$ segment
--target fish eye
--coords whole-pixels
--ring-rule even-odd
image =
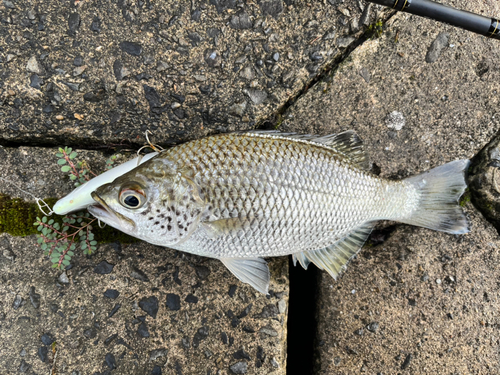
[[[120,202],[124,207],[129,208],[136,209],[142,207],[146,201],[146,199],[142,191],[139,191],[131,189],[126,189],[121,191],[120,196]]]

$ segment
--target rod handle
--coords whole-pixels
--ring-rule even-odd
[[[392,8],[396,10],[405,12],[428,18],[467,30],[491,38],[500,40],[500,20],[494,18],[490,18],[466,11],[455,8],[428,0],[367,0],[370,2]]]

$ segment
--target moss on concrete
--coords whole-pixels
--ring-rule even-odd
[[[461,207],[465,207],[471,200],[471,194],[468,188],[467,188],[461,197],[459,201],[459,204]]]
[[[16,236],[24,236],[38,233],[33,225],[37,216],[43,216],[36,203],[29,203],[17,198],[12,198],[4,194],[0,194],[0,233],[7,233]],[[47,199],[46,202],[50,205],[55,203],[57,199]]]
[[[24,236],[36,234],[38,233],[33,223],[35,222],[37,217],[45,216],[39,209],[36,203],[27,202],[19,198],[14,198],[0,193],[0,233],[7,233],[13,236]],[[107,243],[119,241],[123,243],[130,243],[137,242],[138,240],[119,231],[108,226],[100,229],[96,224],[92,230],[98,243]],[[53,206],[58,198],[46,198],[45,201],[49,206]],[[54,214],[50,217],[61,224],[63,216]]]
[[[365,38],[370,39],[378,38],[383,34],[384,22],[383,20],[379,19],[374,23],[370,24],[365,33]]]

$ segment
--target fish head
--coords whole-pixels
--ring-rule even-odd
[[[158,165],[148,167],[147,163],[117,178],[113,182],[100,186],[90,194],[96,203],[88,207],[88,211],[101,221],[127,234],[154,244],[165,246],[172,246],[186,239],[197,226],[202,211],[199,204],[191,193],[197,189],[192,187],[192,183],[184,183],[178,173],[163,165],[163,169],[159,171]],[[157,160],[154,164],[161,164]]]
[[[120,178],[112,182],[101,186],[91,193],[91,196],[96,203],[88,207],[89,212],[94,216],[105,223],[128,234],[133,235],[137,232],[138,218],[144,210],[146,210],[148,205],[149,189],[141,183],[143,181],[120,181]]]

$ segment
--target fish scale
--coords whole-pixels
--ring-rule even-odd
[[[377,194],[381,194],[383,182],[377,177],[361,171],[334,151],[322,145],[285,139],[277,139],[271,136],[249,134],[244,136],[228,135],[218,136],[219,142],[194,141],[174,148],[162,156],[178,161],[178,169],[194,169],[194,183],[203,187],[202,191],[212,209],[210,215],[212,221],[234,218],[236,212],[241,222],[250,221],[236,232],[222,238],[212,239],[202,230],[195,232],[189,240],[181,244],[179,250],[215,257],[240,256],[276,256],[321,248],[335,242],[357,226],[368,220],[383,216],[385,211],[373,203]],[[247,156],[242,163],[236,164],[232,150],[243,146],[242,153]],[[210,163],[199,163],[197,155],[205,154],[213,157]],[[347,194],[350,179],[357,179],[358,183]],[[230,189],[237,189],[238,197],[233,199]],[[400,181],[393,185],[403,185]],[[257,194],[252,186],[257,186]],[[257,236],[259,246],[255,246]],[[401,201],[407,199],[402,195]]]
[[[129,234],[151,243],[221,260],[234,275],[263,293],[267,293],[270,275],[266,262],[261,258],[292,254],[294,262],[298,261],[305,269],[312,262],[335,277],[344,269],[350,258],[358,252],[377,220],[393,220],[456,234],[468,232],[468,222],[456,202],[465,189],[464,171],[469,164],[469,160],[458,160],[433,169],[421,175],[398,181],[382,179],[369,172],[369,164],[358,137],[352,130],[340,134],[321,137],[273,133],[238,133],[218,135],[191,141],[164,151],[95,191],[91,195],[97,203],[87,209],[97,218]],[[121,200],[122,193],[134,198],[127,203]]]

